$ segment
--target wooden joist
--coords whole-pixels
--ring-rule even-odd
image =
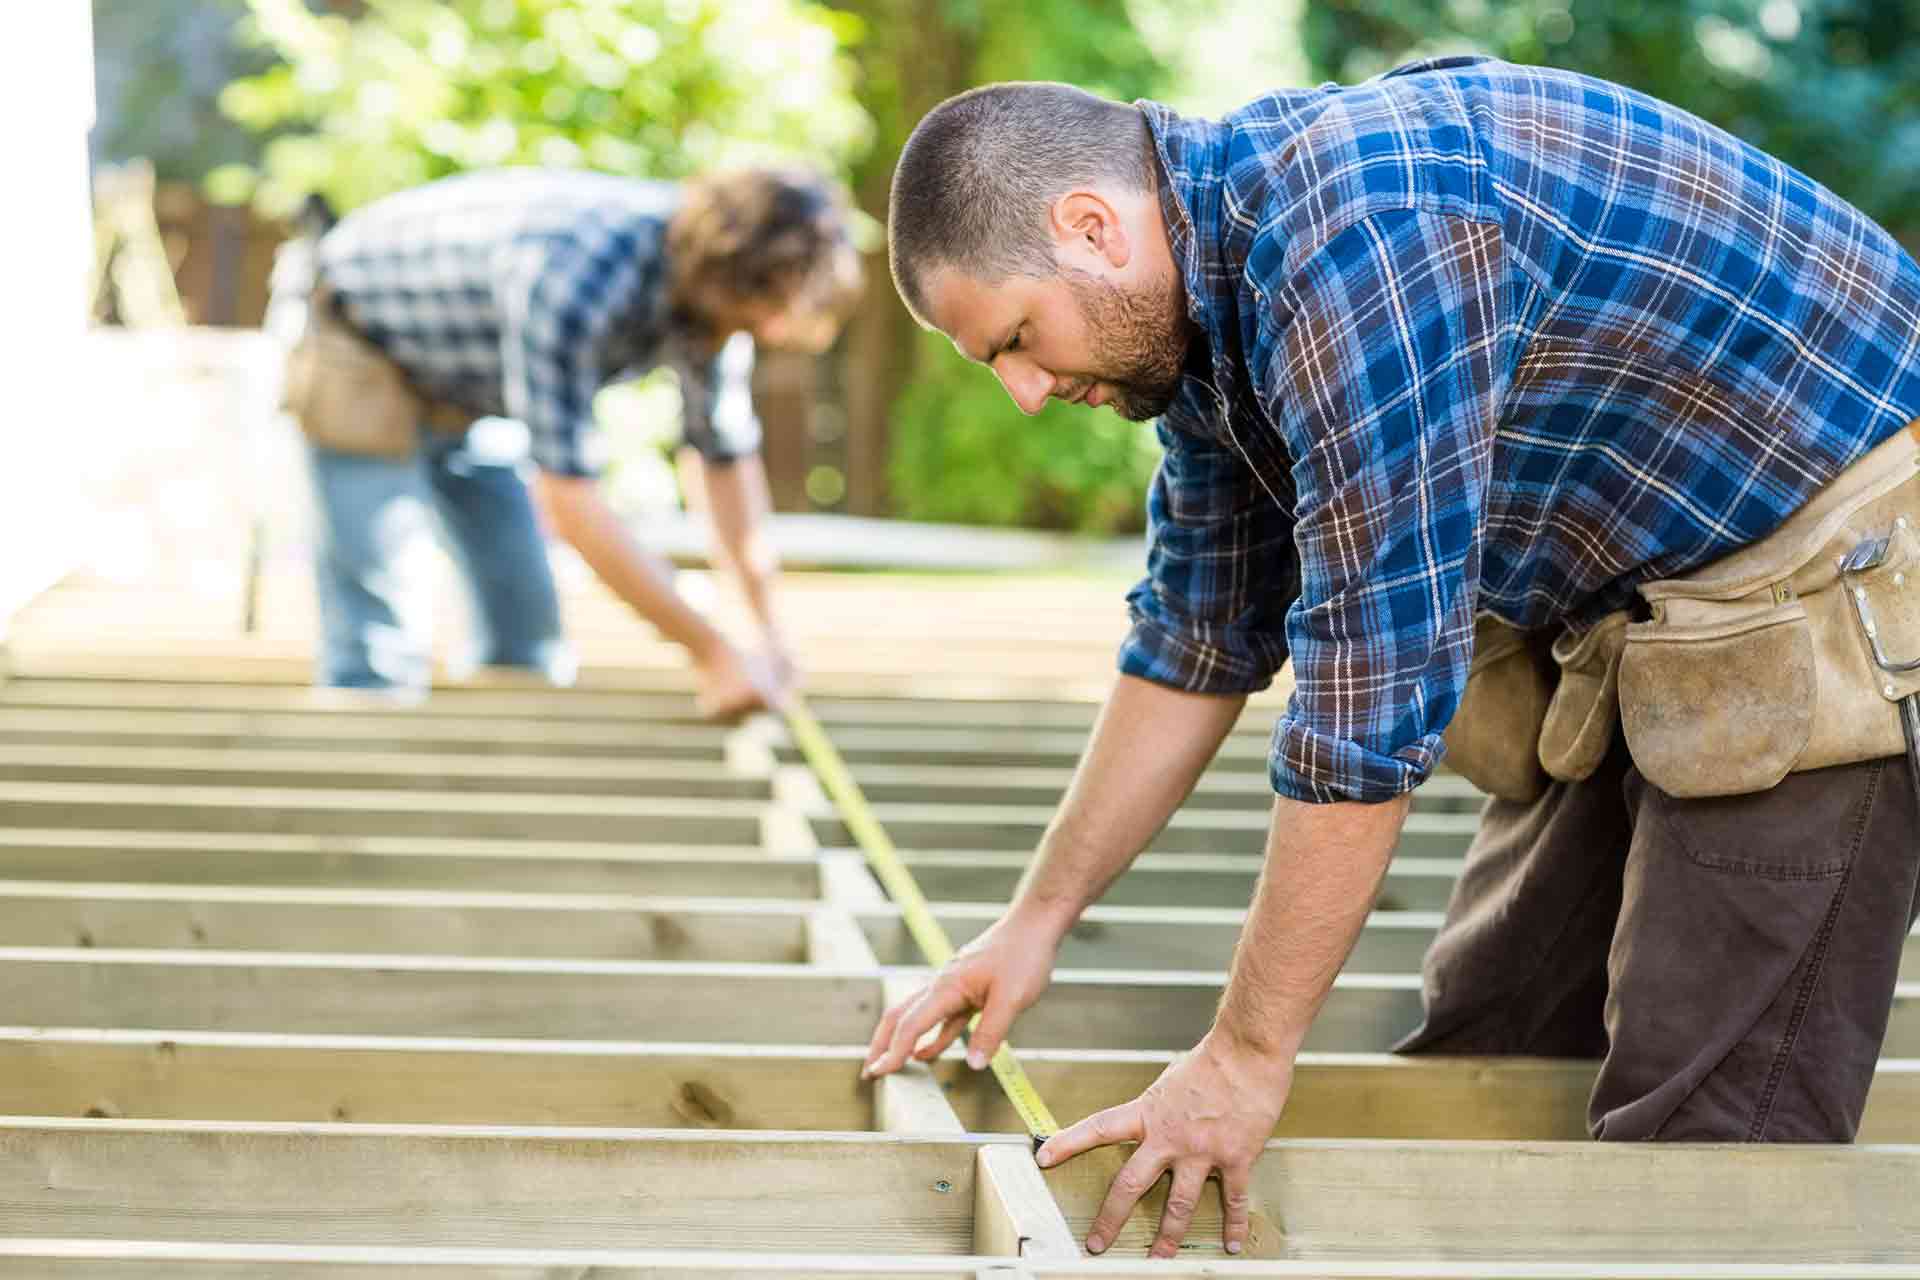
[[[111,830],[446,836],[740,844],[756,843],[764,805],[747,800],[654,798],[636,800],[601,796],[532,796],[394,791],[332,791],[278,788],[144,786],[121,784],[0,782],[0,810],[9,826],[42,827],[67,825]]]
[[[332,834],[139,831],[0,827],[0,876],[15,880],[87,881],[446,890],[516,890],[694,897],[816,898],[820,892],[820,867],[812,860],[770,857],[755,844],[688,846],[504,839],[364,836]]]
[[[799,902],[742,898],[658,898],[603,894],[491,893],[468,891],[251,887],[0,881],[0,935],[10,946],[273,951],[792,964],[808,960],[807,924],[810,908]]]
[[[713,759],[633,760],[506,755],[438,755],[370,749],[353,752],[168,747],[0,745],[0,782],[110,783],[143,785],[368,791],[405,790],[525,794],[529,796],[572,795],[765,800],[769,793],[769,779],[728,773]]]
[[[163,1280],[189,1276],[220,1280],[408,1280],[550,1280],[591,1276],[595,1280],[746,1280],[845,1280],[1065,1280],[1090,1276],[1124,1280],[1231,1276],[1259,1280],[1920,1280],[1920,1265],[1900,1263],[1703,1263],[1683,1261],[1545,1262],[1414,1260],[1367,1258],[1238,1261],[1109,1259],[1056,1262],[983,1256],[935,1257],[872,1254],[808,1254],[717,1250],[476,1248],[472,1247],[228,1245],[170,1241],[0,1240],[0,1274],[25,1274],[57,1280]]]
[[[0,991],[14,1021],[35,1025],[402,1035],[500,1036],[849,1045],[865,1043],[880,1012],[880,972],[829,971],[800,965],[747,965],[289,953],[0,947]],[[1222,982],[1219,973],[1096,971],[1065,972],[1015,1026],[1020,1043],[1035,1047],[1186,1048],[1210,1026]],[[1306,1044],[1330,1051],[1382,1051],[1419,1023],[1418,977],[1411,975],[1342,975]]]
[[[299,1125],[21,1119],[0,1124],[0,1235],[310,1244],[686,1248],[974,1253],[977,1152],[999,1141],[868,1135],[350,1125]],[[1920,1147],[1711,1147],[1647,1144],[1274,1141],[1255,1170],[1251,1257],[1641,1260],[1857,1262],[1920,1261],[1920,1223],[1910,1211]],[[1111,1148],[1045,1172],[1045,1184],[1079,1240],[1126,1151]],[[1121,1257],[1143,1250],[1156,1224],[1163,1188],[1150,1195],[1114,1245]],[[1192,1229],[1193,1253],[1218,1252],[1218,1199],[1206,1196]]]
[[[879,1083],[892,1090],[859,1081],[860,1047],[694,1043],[308,1035],[216,1032],[0,1028],[0,1113],[80,1117],[655,1127],[1016,1133],[1021,1126],[995,1082],[952,1057]],[[1302,1057],[1276,1136],[1575,1141],[1585,1135],[1585,1107],[1596,1064],[1524,1059],[1425,1058],[1311,1053]],[[1049,1105],[1065,1123],[1138,1096],[1172,1060],[1172,1051],[1023,1049],[1022,1062]],[[1920,1142],[1920,1062],[1890,1059],[1882,1062],[1862,1129],[1863,1142]]]
[[[643,722],[558,721],[514,717],[498,718],[446,715],[428,718],[397,709],[367,710],[351,716],[320,716],[291,713],[178,710],[33,708],[0,703],[0,742],[22,745],[246,750],[268,755],[282,751],[456,755],[469,759],[498,755],[655,760],[718,761],[732,731],[704,724],[661,726]]]

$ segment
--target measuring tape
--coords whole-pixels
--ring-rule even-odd
[[[795,743],[834,803],[840,815],[888,895],[902,913],[903,922],[927,962],[936,969],[944,966],[955,954],[950,939],[929,908],[926,899],[829,738],[798,695],[794,696],[786,716]],[[991,1069],[1037,1147],[1057,1132],[1059,1126],[1010,1048],[1004,1040],[990,1061]],[[977,1013],[969,1020],[965,1034],[969,1036],[981,1017]]]

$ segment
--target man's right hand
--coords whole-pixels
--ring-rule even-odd
[[[976,1070],[984,1068],[1005,1038],[1015,1018],[1038,999],[1048,985],[1064,930],[1012,908],[1008,914],[959,950],[931,983],[887,1010],[873,1035],[862,1076],[869,1079],[896,1071],[910,1060],[931,1061],[951,1044],[977,1009],[982,1021],[969,1038],[968,1064]]]
[[[723,643],[704,659],[695,661],[693,671],[696,687],[696,710],[704,719],[721,723],[733,723],[749,713],[765,709],[783,710],[792,690],[789,681],[770,659],[762,656],[746,654],[728,643]]]

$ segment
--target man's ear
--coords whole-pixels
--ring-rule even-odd
[[[1086,263],[1091,257],[1114,269],[1124,268],[1131,258],[1132,248],[1127,230],[1116,206],[1100,193],[1076,189],[1054,200],[1051,210],[1051,226],[1060,256],[1065,263]]]

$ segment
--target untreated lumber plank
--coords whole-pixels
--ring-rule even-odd
[[[705,847],[589,842],[265,833],[68,830],[0,827],[0,876],[17,880],[489,890],[619,893],[676,897],[734,896],[811,899],[820,896],[820,871],[812,860],[769,857],[755,845]]]
[[[983,1145],[976,1155],[973,1253],[1031,1260],[1076,1260],[1082,1256],[1078,1244],[1029,1151],[1001,1145]]]
[[[865,1043],[879,1014],[880,976],[823,971],[800,965],[693,965],[605,961],[547,961],[435,957],[5,948],[0,950],[0,1005],[16,1023],[44,1026],[594,1039],[846,1044]]]
[[[1057,972],[1047,992],[1015,1022],[1011,1037],[1023,1048],[1188,1049],[1200,1040],[1211,1026],[1224,975],[1204,972],[1082,970]],[[1304,1044],[1309,1051],[1381,1052],[1420,1024],[1421,1012],[1419,978],[1414,975],[1341,974]]]
[[[46,1276],[56,1280],[102,1280],[204,1276],[219,1280],[369,1280],[421,1276],[436,1280],[642,1280],[758,1280],[766,1275],[792,1280],[1064,1280],[1068,1277],[1109,1277],[1115,1280],[1232,1276],[1260,1280],[1920,1280],[1920,1265],[1893,1263],[1475,1262],[1367,1260],[1235,1261],[1230,1270],[1202,1260],[1023,1261],[1005,1258],[620,1249],[552,1249],[226,1245],[170,1241],[0,1240],[0,1274]]]
[[[487,1127],[197,1124],[178,1122],[16,1120],[0,1125],[0,1236],[139,1237],[216,1242],[728,1248],[966,1254],[971,1246],[974,1142],[818,1133],[806,1135]]]
[[[1382,1142],[1314,1142],[1291,1140],[1271,1143],[1255,1167],[1252,1254],[1310,1258],[1354,1255],[1525,1260],[1610,1260],[1920,1262],[1920,1219],[1911,1212],[1912,1180],[1920,1174],[1920,1147],[1704,1146],[1665,1144]],[[1109,1147],[1047,1172],[1047,1182],[1082,1237],[1127,1150]],[[1123,1231],[1114,1249],[1123,1254],[1145,1249],[1157,1224],[1164,1183]],[[1218,1195],[1208,1195],[1192,1234],[1218,1241]]]
[[[864,1044],[880,1014],[881,976],[790,966],[243,952],[0,948],[0,989],[12,1020],[33,1025],[376,1034],[698,1040],[718,1042]],[[1218,973],[1083,971],[1061,973],[1045,996],[1016,1023],[1016,1043],[1034,1047],[1181,1049],[1192,1046],[1208,1029],[1222,980]],[[1413,975],[1341,975],[1306,1044],[1310,1050],[1381,1051],[1418,1024],[1420,983]],[[1903,1033],[1917,1003],[1905,998],[1894,1013]]]
[[[876,1127],[874,1089],[859,1079],[860,1054],[846,1048],[399,1036],[342,1036],[220,1032],[0,1028],[0,1113],[77,1117],[319,1122],[549,1125],[678,1128],[863,1130]]]
[[[428,719],[403,711],[366,711],[347,718],[276,713],[135,709],[102,710],[17,707],[0,700],[0,743],[86,746],[304,751],[540,756],[574,758],[711,760],[720,757],[728,731],[709,725],[551,721],[518,718],[441,715]]]
[[[901,1069],[875,1081],[875,1127],[885,1132],[956,1135],[965,1132],[965,1127],[947,1097],[942,1082],[925,1063],[909,1062]],[[889,1006],[897,1004],[915,988],[916,984],[904,975],[891,975],[883,982],[883,1000]],[[860,1046],[859,1058],[865,1060],[864,1046]]]
[[[724,1243],[734,1248],[964,1252],[971,1247],[975,1142],[905,1137],[392,1126],[303,1126],[19,1120],[0,1127],[0,1235],[297,1243],[647,1247]],[[1490,1260],[1920,1262],[1920,1224],[1909,1211],[1920,1148],[1284,1141],[1270,1144],[1255,1171],[1254,1257]],[[1047,1172],[1046,1183],[1080,1239],[1126,1151],[1106,1148]],[[1156,1224],[1163,1190],[1153,1193],[1115,1245],[1121,1257],[1142,1249]],[[1218,1203],[1203,1205],[1190,1237],[1197,1253],[1218,1252]]]
[[[976,1132],[1019,1132],[1021,1123],[989,1074],[969,1072],[956,1056],[937,1063],[930,1078],[917,1068],[900,1096],[901,1114],[887,1115],[888,1091],[859,1082],[862,1046],[824,1047],[212,1032],[0,1028],[0,1114],[190,1119],[474,1123]],[[1595,1065],[1586,1062],[1310,1053],[1302,1056],[1276,1136],[1579,1140]],[[1136,1097],[1173,1058],[1172,1051],[1023,1049],[1021,1062],[1063,1123]],[[1920,1141],[1920,1061],[1882,1060],[1859,1135],[1864,1142]]]
[[[1057,963],[1064,968],[1155,969],[1227,969],[1246,915],[1241,909],[1168,906],[1138,907],[1099,905],[1087,910],[1062,943]],[[1376,912],[1369,920],[1345,968],[1355,972],[1417,972],[1442,916],[1434,912]],[[897,910],[887,908],[860,913],[859,922],[883,963],[912,964],[919,958]],[[965,943],[998,919],[1003,909],[999,904],[943,903],[936,907],[935,916],[957,946]]]
[[[136,830],[207,830],[279,833],[464,836],[486,838],[584,839],[746,844],[757,842],[763,803],[736,800],[626,799],[602,796],[519,796],[425,793],[386,790],[326,792],[297,789],[150,786],[70,783],[0,783],[0,816],[9,826]]]
[[[744,799],[765,800],[769,795],[769,780],[729,774],[714,760],[671,760],[639,761],[519,756],[409,753],[372,750],[358,753],[287,751],[264,753],[251,746],[226,749],[19,745],[0,744],[0,782],[44,782],[377,791],[405,790],[531,794]]]
[[[471,891],[0,881],[0,937],[10,946],[203,949],[797,964],[808,959],[809,907],[779,900],[645,897],[613,894],[493,893]]]
[[[386,692],[313,687],[309,678],[293,684],[238,683],[197,678],[191,680],[19,678],[9,682],[0,698],[6,706],[93,710],[224,711],[314,717],[354,717],[403,713],[419,722],[451,717],[567,719],[604,722],[682,723],[688,728],[702,726],[691,693],[575,693],[547,688],[437,688],[424,700],[402,703]]]

